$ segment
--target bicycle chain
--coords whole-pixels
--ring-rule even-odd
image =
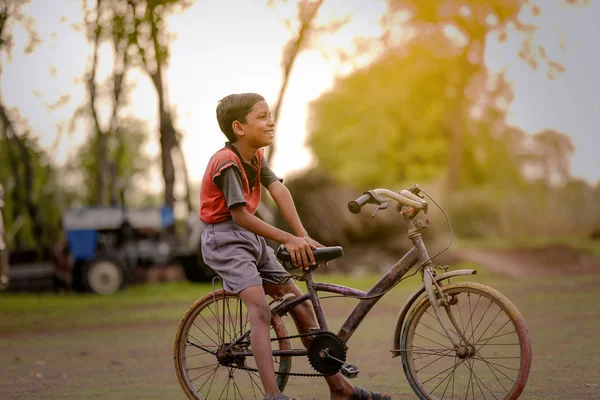
[[[329,375],[318,373],[296,373],[292,372],[286,373],[275,371],[275,375],[299,376],[300,377],[324,377],[334,375],[335,373]],[[292,335],[279,338],[270,338],[271,342],[310,336],[316,336],[327,331],[317,331],[295,335]],[[254,368],[247,367],[234,365],[230,365],[229,367],[237,369],[249,371],[258,372],[258,369]]]

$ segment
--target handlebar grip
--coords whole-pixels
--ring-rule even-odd
[[[371,195],[368,193],[361,195],[358,199],[349,202],[348,204],[348,208],[351,213],[356,214],[360,213],[361,209],[361,207],[365,204],[371,199]]]

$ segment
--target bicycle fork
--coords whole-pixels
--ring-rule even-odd
[[[468,355],[472,352],[473,345],[469,341],[455,318],[453,313],[450,308],[450,301],[442,289],[433,278],[431,268],[428,266],[424,268],[423,280],[425,289],[436,318],[455,349],[457,350],[457,356],[462,358]],[[453,327],[464,345],[457,341],[455,335],[453,335],[440,311],[439,302],[443,305]],[[439,294],[439,300],[436,294],[436,289]]]
[[[432,265],[426,248],[423,242],[422,237],[419,231],[424,227],[422,225],[416,226],[412,220],[407,220],[409,227],[409,237],[417,250],[422,263],[423,273],[423,281],[426,292],[436,318],[455,349],[459,358],[463,358],[472,354],[475,350],[474,344],[469,343],[467,338],[450,309],[450,301],[437,282],[433,278]],[[452,333],[440,311],[439,302],[443,305],[447,315],[459,338],[460,343]],[[436,294],[436,290],[439,294],[439,300]]]

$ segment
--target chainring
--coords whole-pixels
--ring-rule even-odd
[[[346,361],[346,354],[347,348],[335,334],[331,332],[321,332],[312,339],[308,347],[308,359],[313,369],[327,376],[337,373],[342,368],[342,363]],[[325,351],[334,358],[322,357],[322,352]]]

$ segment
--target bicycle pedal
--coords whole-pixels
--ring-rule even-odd
[[[340,372],[346,377],[349,378],[354,378],[358,375],[360,371],[358,367],[354,365],[348,363],[344,363],[341,368]]]

